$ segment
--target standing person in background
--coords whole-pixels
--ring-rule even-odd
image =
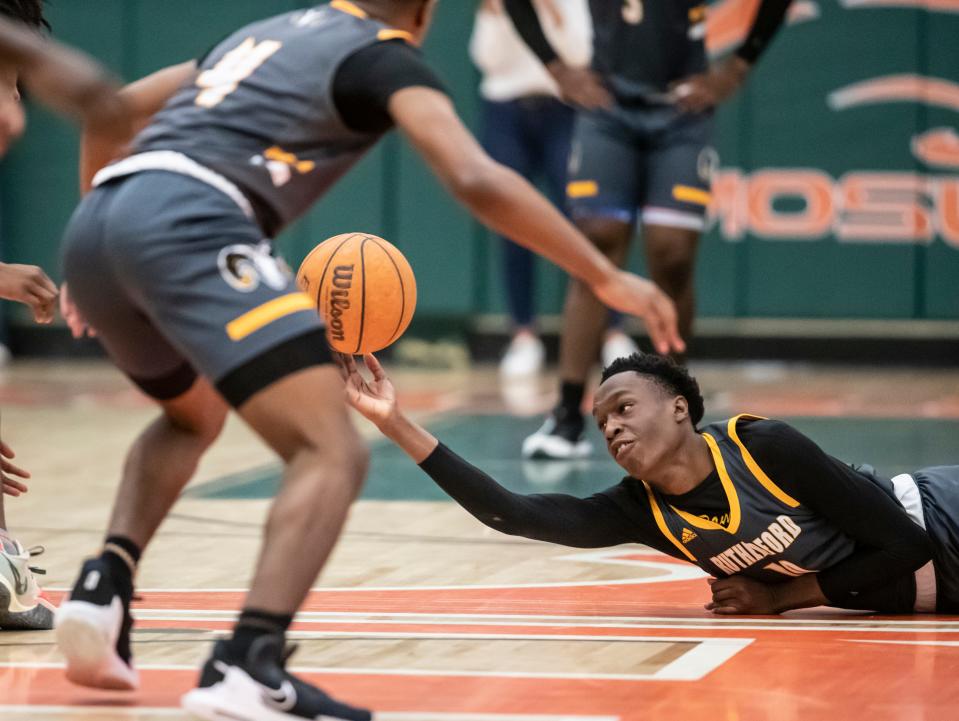
[[[482,138],[484,147],[492,157],[532,181],[541,178],[552,201],[561,209],[565,209],[565,189],[575,113],[573,108],[560,100],[556,82],[522,40],[504,11],[502,0],[483,0],[478,10],[470,46],[471,57],[482,74],[480,93],[483,100]],[[528,377],[539,372],[544,362],[545,349],[536,332],[534,307],[535,261],[531,251],[502,236],[505,286],[512,327],[512,339],[500,363],[500,373],[504,379]],[[534,5],[545,33],[566,64],[573,67],[588,67],[592,51],[592,26],[587,0],[535,0]],[[618,357],[636,351],[635,345],[621,330],[622,316],[616,313],[603,348],[603,356]]]
[[[548,196],[558,208],[564,209],[566,175],[575,111],[559,99],[558,86],[533,53],[527,48],[504,12],[502,0],[483,0],[478,10],[470,45],[471,58],[482,74],[480,93],[483,101],[481,138],[485,149],[492,158],[514,170],[530,181],[544,179]],[[500,373],[504,379],[533,376],[541,370],[545,356],[544,347],[536,332],[534,313],[534,255],[528,250],[502,235],[504,282],[512,325],[512,339],[500,363]],[[535,0],[534,5],[545,32],[565,63],[575,67],[587,67],[591,53],[591,26],[586,0]]]
[[[687,343],[691,335],[695,310],[693,273],[698,244],[709,202],[711,173],[718,160],[712,144],[714,108],[736,92],[782,23],[791,0],[762,0],[744,44],[727,59],[709,68],[704,45],[706,6],[701,0],[590,0],[594,32],[592,69],[569,66],[544,33],[531,0],[503,0],[521,36],[559,85],[563,98],[581,108],[575,129],[567,191],[571,214],[580,230],[615,264],[624,266],[637,223],[642,222],[642,233],[650,275],[678,305],[680,331]],[[591,454],[591,444],[585,440],[582,406],[588,374],[598,358],[608,313],[584,285],[572,280],[566,301],[560,352],[560,401],[542,427],[522,444],[524,458],[578,459]]]

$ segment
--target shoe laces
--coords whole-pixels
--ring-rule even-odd
[[[33,558],[45,554],[45,547],[41,545],[37,545],[27,549],[27,553],[30,558]],[[32,566],[28,566],[29,570],[33,573],[39,575],[46,575],[46,570],[42,568]]]

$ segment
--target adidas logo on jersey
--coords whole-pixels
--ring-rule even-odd
[[[683,528],[681,539],[682,543],[685,545],[697,538],[697,534],[694,532],[687,528]]]

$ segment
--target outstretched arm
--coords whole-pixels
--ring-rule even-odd
[[[391,116],[450,192],[487,226],[550,260],[588,285],[600,301],[608,306],[643,319],[655,348],[661,353],[683,350],[684,345],[677,328],[675,307],[665,294],[651,282],[617,268],[551,204],[518,174],[490,159],[461,121],[447,95],[430,88],[415,86],[395,92],[388,103]]]
[[[129,121],[129,112],[117,92],[119,88],[116,82],[99,64],[83,53],[48,39],[36,32],[19,24],[0,19],[0,62],[17,68],[20,78],[38,100],[56,111],[95,125],[103,132],[123,133]]]
[[[589,548],[611,546],[640,540],[636,530],[611,499],[601,493],[584,499],[562,494],[544,494],[524,495],[511,492],[482,471],[464,460],[441,443],[425,429],[407,417],[399,408],[392,384],[374,356],[366,355],[365,361],[373,376],[368,382],[360,373],[352,357],[342,357],[347,386],[347,399],[352,406],[376,425],[384,435],[406,452],[439,486],[473,516],[486,525],[503,533],[574,547]]]

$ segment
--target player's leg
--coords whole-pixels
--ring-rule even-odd
[[[691,338],[695,311],[694,274],[696,257],[701,231],[693,229],[664,225],[650,225],[644,223],[642,232],[650,277],[663,291],[673,299],[677,307],[680,334],[688,343]]]
[[[506,237],[500,236],[503,259],[504,283],[508,308],[512,323],[511,332],[512,338],[500,362],[500,372],[507,378],[535,374],[541,367],[545,354],[541,343],[535,334],[533,316],[533,253]],[[534,155],[524,132],[524,108],[519,100],[503,102],[484,101],[482,144],[491,157],[530,180],[533,173]]]
[[[104,222],[120,189],[111,187],[96,190],[80,207],[71,222],[64,245],[64,273],[74,301],[97,334],[114,363],[161,407],[161,415],[141,433],[128,454],[102,554],[85,562],[75,586],[57,614],[57,639],[67,659],[67,678],[86,687],[134,689],[139,681],[132,665],[130,645],[131,618],[129,613],[135,570],[141,554],[193,472],[202,454],[219,433],[226,413],[226,404],[175,348],[163,337],[136,299],[115,255],[123,252],[123,239],[107,235]]]
[[[682,114],[669,121],[665,130],[659,133],[648,156],[646,194],[642,210],[643,238],[651,278],[676,302],[679,318],[679,330],[687,342],[691,339],[695,314],[694,269],[700,236],[705,226],[705,218],[711,198],[710,191],[711,178],[717,161],[715,151],[711,148],[712,118],[709,114],[690,115]]]
[[[628,131],[606,115],[580,113],[577,119],[570,159],[567,198],[572,216],[580,230],[611,260],[621,266],[625,263],[633,233],[641,157]],[[608,320],[608,311],[582,282],[570,280],[564,305],[559,365],[561,399],[544,426],[524,441],[523,456],[529,458],[573,459],[587,456],[591,451],[590,444],[583,439],[584,421],[581,409],[588,374],[597,361]]]

